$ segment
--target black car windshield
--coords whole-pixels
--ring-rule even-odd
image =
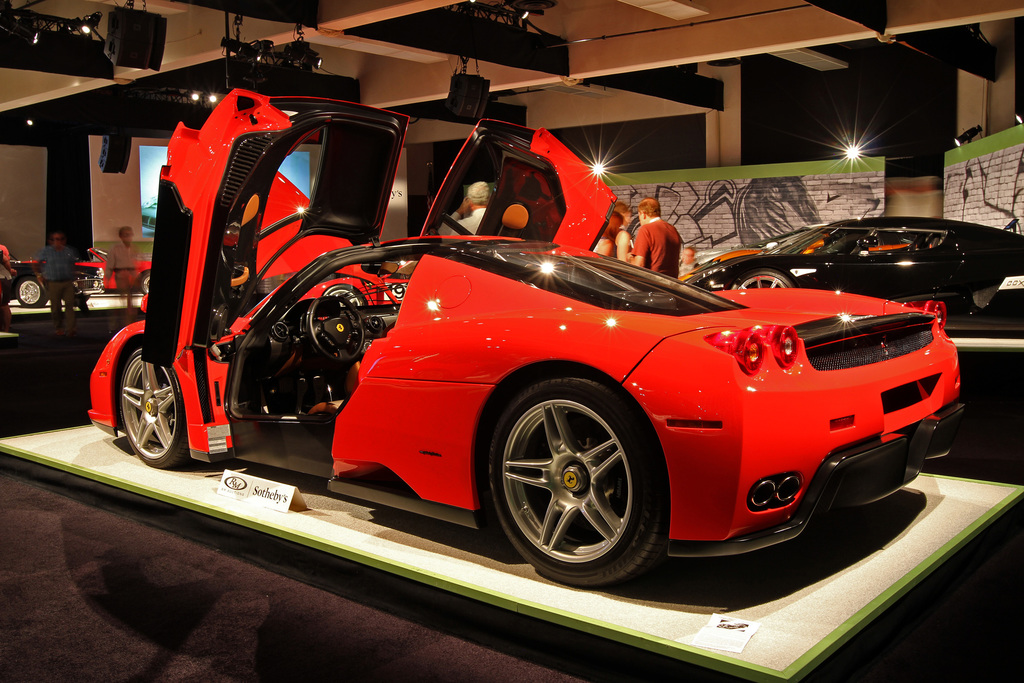
[[[774,248],[767,250],[767,253],[778,254],[849,254],[856,248],[858,240],[868,235],[870,230],[862,227],[841,227],[831,226],[806,231],[782,242]]]
[[[608,310],[641,312],[673,316],[682,316],[736,309],[744,307],[664,275],[646,269],[628,265],[616,259],[596,256],[576,256],[563,253],[556,244],[533,242],[510,242],[475,246],[455,252],[449,257],[526,284]]]

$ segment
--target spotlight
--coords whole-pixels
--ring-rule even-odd
[[[318,53],[310,47],[309,43],[303,40],[297,40],[284,46],[283,56],[286,61],[303,70],[309,71],[320,68],[322,60]]]
[[[955,138],[954,142],[958,147],[962,145],[970,142],[983,131],[981,125],[977,125],[967,130],[959,136]]]
[[[260,52],[258,48],[252,44],[224,37],[221,42],[221,46],[226,49],[229,54],[233,53],[240,58],[248,60],[254,60],[258,59]]]
[[[855,145],[851,145],[846,148],[845,153],[845,157],[850,160],[854,160],[860,158],[862,154],[860,146]]]
[[[95,12],[79,20],[78,19],[79,29],[81,33],[88,35],[96,31],[101,21],[103,16],[102,12]]]
[[[191,100],[194,101],[199,101],[200,97],[201,97],[200,93],[196,92],[192,92],[190,96]]]
[[[1024,120],[1020,114],[1016,114],[1015,116],[1016,122],[1017,124],[1021,124],[1024,123]]]

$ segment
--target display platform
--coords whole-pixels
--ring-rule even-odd
[[[129,452],[125,440],[111,438],[92,426],[0,440],[0,450],[14,457],[163,502],[405,578],[485,605],[572,629],[609,642],[693,665],[718,676],[757,681],[800,681],[909,594],[965,547],[1013,509],[1024,495],[1024,487],[930,476],[919,477],[912,485],[877,504],[823,515],[796,540],[753,553],[727,558],[671,559],[640,580],[600,592],[572,589],[542,579],[517,556],[496,525],[477,531],[391,509],[372,509],[340,501],[328,494],[325,480],[235,461],[213,465],[198,463],[182,472],[150,469]],[[224,467],[298,487],[309,509],[299,512],[277,512],[216,494]],[[696,647],[694,639],[716,613],[761,624],[740,654]]]

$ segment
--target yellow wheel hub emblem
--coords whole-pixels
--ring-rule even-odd
[[[153,411],[153,406],[152,401],[147,400],[146,404],[145,405],[145,409],[147,413],[152,413]]]
[[[563,475],[563,482],[566,487],[570,489],[574,489],[578,484],[578,478],[574,471],[566,471]]]

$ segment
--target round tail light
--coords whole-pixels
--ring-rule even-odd
[[[772,350],[777,362],[782,369],[788,369],[795,363],[799,347],[799,338],[795,329],[791,326],[777,326],[772,329],[770,337]]]

